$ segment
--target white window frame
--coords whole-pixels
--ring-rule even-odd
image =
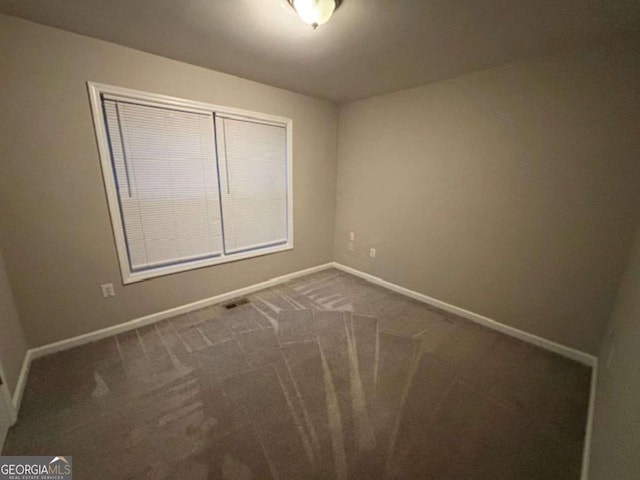
[[[293,198],[292,139],[293,121],[288,118],[213,104],[146,92],[89,81],[87,84],[94,126],[111,221],[122,277],[123,284],[129,284],[165,275],[281,252],[293,249]],[[120,211],[118,194],[112,166],[112,161],[103,112],[101,98],[103,94],[133,101],[139,104],[148,104],[156,106],[176,107],[198,111],[236,117],[240,119],[250,119],[285,126],[286,130],[287,178],[287,242],[281,245],[235,254],[222,253],[219,257],[211,258],[139,271],[131,271],[129,261],[122,216]]]

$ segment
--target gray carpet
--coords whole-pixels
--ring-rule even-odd
[[[249,303],[228,310],[218,305],[32,362],[19,421],[9,434],[3,455],[73,455],[75,479],[220,479],[231,480],[292,479],[579,480],[590,383],[589,368],[331,269],[248,296]]]

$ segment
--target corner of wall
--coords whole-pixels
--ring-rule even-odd
[[[18,389],[19,380],[27,354],[28,346],[24,330],[20,321],[19,315],[14,298],[10,282],[5,266],[1,250],[0,253],[0,331],[3,333],[0,336],[0,372],[8,388],[10,395],[13,396]]]

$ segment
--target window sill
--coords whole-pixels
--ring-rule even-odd
[[[293,250],[293,243],[289,243],[266,249],[254,250],[248,252],[228,255],[219,257],[163,267],[143,271],[133,272],[129,270],[128,265],[121,265],[123,276],[123,284],[126,285],[148,280],[154,278],[197,269],[233,262],[286,251]]]

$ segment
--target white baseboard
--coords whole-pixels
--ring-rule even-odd
[[[203,308],[274,286],[296,278],[328,269],[333,267],[333,262],[324,264],[280,276],[246,287],[166,310],[130,320],[126,322],[35,348],[29,349],[25,358],[13,398],[13,403],[17,411],[19,410],[31,363],[35,359],[96,341],[161,321],[162,320]]]
[[[16,385],[13,396],[13,403],[16,414],[19,412],[26,383],[30,368],[31,361],[33,357],[32,350],[28,350],[25,355],[22,365],[20,373]]]
[[[0,363],[0,379],[4,379],[4,383],[0,383],[0,405],[3,411],[7,414],[10,423],[12,426],[15,422],[17,417],[17,411],[13,402],[11,393],[7,383],[7,377],[6,373]],[[0,452],[1,450],[1,444],[0,446]]]
[[[15,408],[13,404],[7,384],[1,384],[0,387],[0,452],[2,452],[8,431],[9,428],[16,422],[17,416]]]
[[[589,474],[591,447],[595,409],[597,389],[598,367],[598,362],[596,361],[592,368],[591,385],[589,403],[588,413],[584,445],[583,450],[583,458],[581,480],[588,480]]]
[[[519,339],[592,367],[596,364],[597,360],[595,356],[549,340],[501,323],[489,318],[417,292],[387,281],[383,279],[342,264],[334,262],[332,267],[361,278],[370,282],[440,309],[454,314],[494,330]]]
[[[20,399],[28,376],[29,365],[32,360],[51,354],[96,341],[175,316],[216,304],[245,295],[303,276],[331,268],[335,268],[414,299],[465,318],[487,327],[549,350],[589,366],[595,366],[597,357],[503,324],[489,318],[392,283],[382,279],[336,262],[330,262],[277,277],[246,287],[173,308],[134,319],[123,323],[31,349],[27,352],[14,395],[14,404],[20,405],[15,399]]]

